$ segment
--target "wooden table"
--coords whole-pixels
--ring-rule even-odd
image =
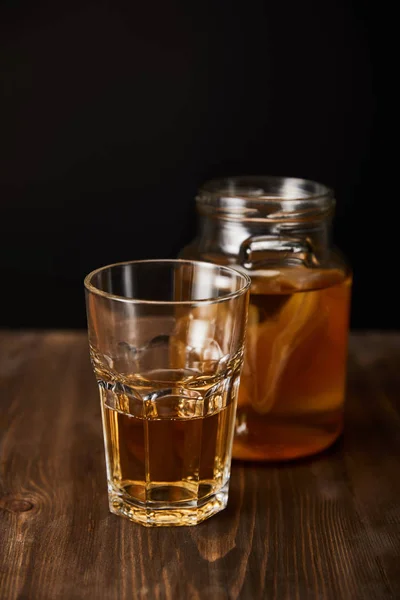
[[[400,598],[400,334],[369,333],[353,335],[350,345],[346,434],[331,450],[315,459],[285,465],[233,464],[229,506],[223,513],[194,528],[145,529],[108,513],[100,413],[96,386],[89,363],[85,332],[2,332],[0,340],[0,600],[111,599],[284,599],[380,600]]]

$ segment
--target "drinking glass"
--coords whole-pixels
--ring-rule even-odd
[[[106,462],[110,511],[146,526],[179,525],[195,525],[225,508],[227,501],[237,396],[242,364],[250,279],[234,269],[203,262],[180,260],[148,260],[114,264],[93,271],[85,279],[90,355],[100,394]]]

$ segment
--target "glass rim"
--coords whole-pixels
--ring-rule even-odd
[[[334,193],[333,189],[324,184],[314,180],[305,178],[275,175],[236,175],[238,176],[217,177],[206,181],[200,186],[199,191],[198,199],[201,203],[202,198],[202,194],[216,198],[236,198],[249,201],[263,202],[262,201],[282,203],[286,201],[295,202],[302,202],[306,201],[317,204],[324,199],[333,201],[334,197]],[[275,185],[280,185],[285,184],[292,185],[292,190],[297,189],[297,193],[275,193],[266,189]],[[259,190],[247,191],[238,189],[239,184],[259,186]],[[231,188],[227,190],[227,186]]]
[[[246,274],[233,267],[218,264],[205,261],[201,261],[184,259],[145,259],[141,260],[134,260],[112,263],[93,270],[84,277],[84,285],[87,291],[95,295],[103,297],[107,299],[132,304],[155,305],[175,305],[192,306],[212,304],[234,299],[239,297],[249,290],[251,283],[250,277]],[[188,300],[155,300],[131,298],[110,293],[103,290],[93,285],[92,280],[94,276],[101,272],[117,267],[127,265],[138,265],[141,264],[171,264],[180,265],[185,264],[204,267],[212,270],[217,269],[225,271],[231,276],[235,275],[242,278],[243,284],[238,290],[219,296],[209,298]]]

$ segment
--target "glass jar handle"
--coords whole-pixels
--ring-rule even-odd
[[[308,267],[316,266],[317,262],[312,246],[307,240],[289,236],[285,236],[263,235],[250,237],[243,241],[240,247],[239,254],[239,264],[248,270],[254,270],[279,264],[284,265],[302,265]]]

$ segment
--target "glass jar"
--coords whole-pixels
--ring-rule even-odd
[[[310,455],[329,447],[342,432],[352,272],[337,250],[331,248],[330,233],[335,201],[332,191],[323,185],[302,179],[274,177],[234,177],[209,181],[200,189],[196,200],[199,217],[199,229],[196,239],[181,251],[181,257],[234,266],[250,275],[252,280],[245,359],[239,392],[233,454],[235,458],[247,460],[285,460]]]

